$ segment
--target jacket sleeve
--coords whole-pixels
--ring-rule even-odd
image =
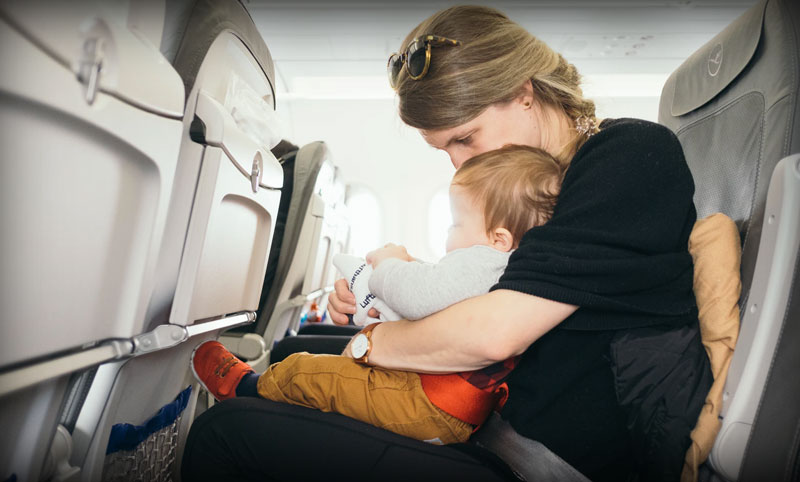
[[[487,247],[482,246],[456,250],[448,254],[437,263],[427,263],[416,261],[408,262],[397,259],[385,259],[372,274],[369,281],[369,290],[405,319],[416,320],[428,316],[465,299],[487,293],[498,279],[506,265],[508,255]]]
[[[684,319],[696,315],[692,290],[692,262],[687,247],[689,234],[696,218],[693,202],[694,184],[680,145],[674,134],[662,126],[644,121],[628,120],[611,125],[590,138],[578,152],[568,168],[552,218],[548,223],[531,229],[523,237],[496,289],[511,289],[553,300],[602,311],[602,316],[594,316],[590,324],[578,323],[579,314],[563,326],[584,329],[614,329],[645,323],[656,323],[662,316]]]

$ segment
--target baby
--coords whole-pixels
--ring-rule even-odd
[[[363,296],[368,302],[357,315],[360,321],[373,301],[402,318],[420,319],[465,299],[487,293],[502,275],[510,255],[526,231],[545,223],[551,217],[564,172],[564,167],[543,150],[522,146],[508,146],[476,156],[465,162],[455,174],[450,187],[450,197],[453,220],[447,238],[447,255],[434,265],[410,259],[403,247],[389,245],[370,254],[371,266],[353,265],[350,280],[369,277],[367,294]],[[198,346],[192,356],[192,367],[196,378],[219,400],[247,395],[339,413],[418,440],[443,444],[464,442],[495,408],[504,402],[507,390],[503,382],[516,364],[515,358],[476,371],[442,375],[420,374],[369,366],[367,353],[353,353],[355,360],[344,356],[294,353],[259,376],[217,342],[209,341]],[[377,324],[371,323],[357,336],[363,338]]]

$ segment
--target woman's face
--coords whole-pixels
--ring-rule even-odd
[[[419,130],[427,143],[433,147],[447,152],[454,167],[458,169],[464,161],[479,154],[502,147],[508,144],[515,144],[548,149],[540,128],[541,112],[528,96],[522,96],[505,104],[494,104],[472,120],[456,127],[437,130]]]

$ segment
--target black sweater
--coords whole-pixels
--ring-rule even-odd
[[[579,310],[528,348],[509,380],[510,396],[502,414],[521,434],[541,442],[593,480],[623,480],[633,471],[639,471],[641,481],[653,478],[673,479],[679,473],[691,431],[710,383],[708,363],[699,341],[696,303],[692,289],[693,264],[688,251],[688,238],[697,216],[692,200],[694,184],[677,138],[665,127],[637,119],[604,120],[600,132],[591,137],[574,156],[568,169],[551,221],[526,233],[495,289],[509,289],[579,306]],[[664,392],[663,379],[693,387],[676,403]],[[656,478],[642,473],[641,464],[657,465],[645,451],[667,454]],[[651,423],[662,405],[684,404],[662,425]],[[677,355],[669,359],[648,353],[654,343]],[[654,443],[653,431],[668,431],[671,437],[643,450],[640,446]],[[632,365],[637,372],[623,371]]]

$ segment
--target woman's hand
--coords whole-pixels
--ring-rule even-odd
[[[328,314],[333,323],[339,325],[348,325],[350,322],[350,316],[356,312],[355,297],[349,289],[346,279],[338,279],[334,285],[334,292],[329,295]],[[380,316],[379,312],[373,308],[368,312],[368,316],[375,318]]]
[[[405,247],[389,243],[383,247],[372,251],[367,254],[366,260],[373,268],[377,268],[382,261],[389,258],[396,258],[405,261],[414,261],[414,258],[409,255]]]
[[[350,318],[347,314],[351,315],[356,312],[355,297],[348,287],[346,279],[338,279],[334,285],[334,292],[329,295],[328,312],[330,318],[334,324],[341,325],[345,325],[349,324]]]

